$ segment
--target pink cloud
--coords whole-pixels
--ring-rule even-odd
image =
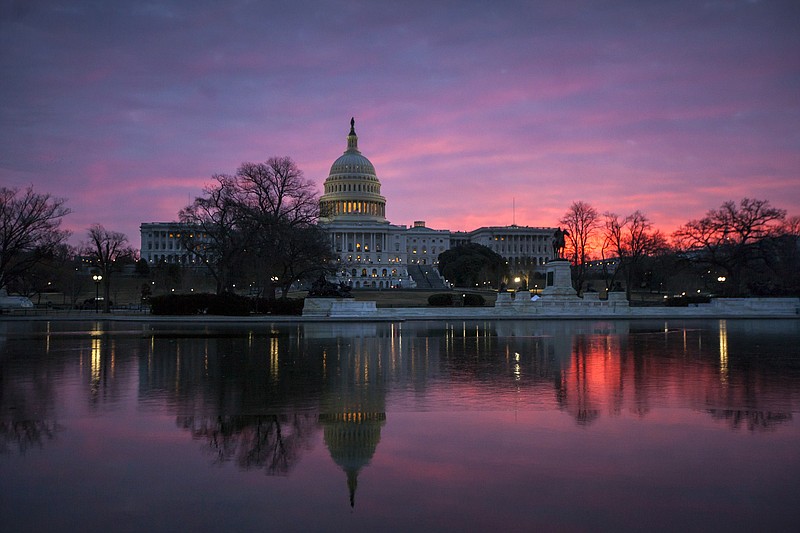
[[[242,161],[261,161],[272,155],[290,155],[321,188],[332,161],[343,151],[349,117],[355,115],[363,153],[375,163],[393,223],[423,219],[437,228],[464,229],[511,222],[510,205],[516,198],[518,224],[554,225],[572,201],[583,198],[602,210],[647,212],[658,225],[673,226],[697,217],[727,199],[760,196],[791,209],[800,204],[800,134],[796,128],[800,38],[791,22],[798,11],[792,2],[721,4],[538,6],[425,5],[425,9],[355,3],[306,9],[232,2],[224,8],[175,3],[165,7],[113,9],[75,1],[67,11],[34,6],[15,18],[0,19],[9,47],[0,64],[6,74],[0,97],[0,182],[14,186],[35,185],[38,189],[68,197],[75,213],[65,223],[80,228],[88,219],[136,236],[143,220],[169,220],[217,172],[233,172]]]

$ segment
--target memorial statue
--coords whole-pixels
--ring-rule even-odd
[[[566,236],[570,236],[568,230],[562,230],[559,226],[554,233],[553,238],[552,244],[553,248],[553,259],[563,259],[563,255],[566,244],[565,239]]]
[[[321,274],[319,278],[313,282],[309,291],[308,292],[308,297],[319,298],[352,298],[351,288],[342,282],[338,286],[335,284],[327,281],[325,275]]]

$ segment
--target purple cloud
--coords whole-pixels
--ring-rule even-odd
[[[289,155],[321,187],[332,161],[344,150],[349,118],[355,114],[362,151],[375,165],[387,200],[387,216],[396,224],[425,219],[430,227],[469,230],[481,225],[553,225],[575,199],[623,214],[641,208],[666,232],[731,198],[763,197],[793,214],[800,202],[800,63],[799,8],[793,1],[529,3],[434,2],[387,5],[371,2],[167,2],[107,3],[72,1],[13,2],[0,8],[0,182],[68,197],[73,213],[65,222],[81,238],[92,222],[126,233],[136,246],[140,221],[172,220],[217,172],[232,172],[242,161],[261,161],[272,155]]]

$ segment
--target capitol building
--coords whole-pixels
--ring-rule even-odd
[[[386,218],[386,199],[381,193],[381,184],[373,164],[359,149],[354,119],[351,119],[345,152],[332,163],[320,200],[320,225],[330,237],[330,243],[336,257],[335,283],[341,282],[353,288],[445,288],[447,282],[438,274],[438,255],[452,247],[468,243],[477,243],[492,249],[507,261],[512,283],[517,276],[527,281],[544,272],[544,266],[553,257],[552,242],[555,227],[501,226],[482,227],[465,233],[427,228],[424,221],[416,221],[410,226],[392,224]],[[166,263],[192,266],[196,259],[180,246],[180,232],[188,230],[179,223],[141,223],[141,257],[151,265]]]

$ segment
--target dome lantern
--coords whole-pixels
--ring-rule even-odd
[[[320,199],[321,217],[328,220],[335,218],[346,217],[369,218],[376,221],[385,221],[385,199],[380,193],[381,184],[376,175],[373,164],[358,150],[358,137],[355,131],[355,120],[351,117],[349,133],[347,137],[347,149],[332,165],[327,179],[324,184],[324,193]]]

